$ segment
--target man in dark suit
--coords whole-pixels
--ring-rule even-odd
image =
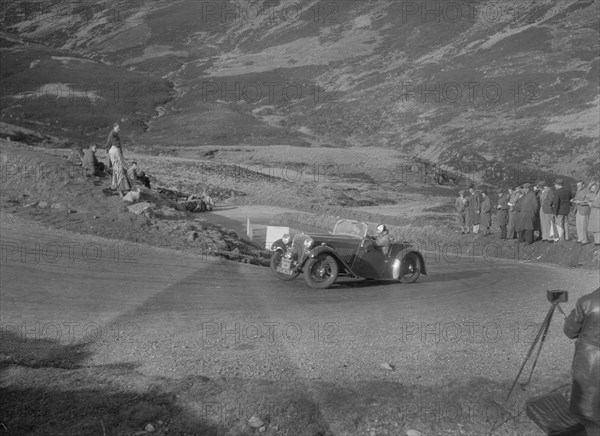
[[[519,209],[519,217],[520,223],[519,228],[521,232],[519,242],[525,242],[525,245],[529,245],[533,243],[534,230],[535,226],[535,217],[538,212],[538,202],[534,192],[531,189],[531,183],[523,183],[524,195],[516,205]]]
[[[555,237],[554,242],[557,242],[561,240],[569,240],[570,238],[568,226],[568,216],[570,212],[572,196],[571,190],[564,186],[563,179],[559,178],[555,180],[555,191],[552,203],[554,218],[558,234]]]

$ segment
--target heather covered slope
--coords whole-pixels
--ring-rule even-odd
[[[118,6],[113,2],[80,3],[68,11],[47,3],[43,10],[32,11],[31,3],[16,3],[4,11],[4,29],[58,49],[74,51],[121,68],[129,74],[137,72],[170,81],[175,88],[173,99],[149,119],[146,131],[135,139],[151,145],[247,144],[262,145],[274,144],[344,146],[383,146],[457,167],[467,161],[483,167],[493,162],[508,164],[520,163],[576,177],[589,175],[598,170],[599,48],[598,1],[479,2],[393,1],[214,1],[183,0],[172,2],[127,2]],[[140,85],[129,90],[141,100],[151,100],[152,88]],[[1,115],[14,114],[9,106]],[[58,125],[69,121],[59,118]]]

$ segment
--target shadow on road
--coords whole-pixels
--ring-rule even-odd
[[[135,371],[137,365],[129,363],[91,366],[85,366],[84,361],[91,354],[86,343],[66,345],[47,339],[25,338],[12,332],[3,331],[0,349],[0,378],[2,382],[2,394],[0,398],[0,421],[6,434],[17,435],[63,435],[67,434],[130,435],[143,431],[150,423],[157,433],[219,435],[226,433],[223,428],[208,424],[178,403],[175,391],[163,388],[159,383],[148,383],[154,379],[145,379]]]

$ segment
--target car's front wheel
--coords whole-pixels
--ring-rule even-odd
[[[402,272],[400,281],[404,283],[414,283],[419,277],[421,273],[421,260],[417,253],[412,252],[407,254],[402,261],[402,266],[401,264]]]
[[[331,255],[325,254],[321,254],[313,258],[309,259],[306,263],[304,269],[304,275],[306,283],[312,288],[323,289],[329,288],[336,281],[339,269],[336,260]]]
[[[278,279],[285,281],[289,281],[295,279],[301,273],[295,272],[281,268],[281,263],[284,258],[283,253],[278,250],[272,253],[270,261],[270,266],[272,270]],[[287,271],[290,273],[281,272],[283,271]]]

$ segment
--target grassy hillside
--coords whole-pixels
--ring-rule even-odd
[[[44,134],[55,134],[83,142],[104,141],[109,127],[116,121],[123,122],[129,132],[140,133],[146,129],[146,122],[155,112],[156,106],[170,100],[173,93],[169,82],[143,73],[129,71],[117,66],[102,63],[70,52],[12,38],[1,35],[2,48],[0,52],[2,87],[2,121],[36,130]]]
[[[370,146],[389,147],[464,170],[468,162],[478,171],[493,164],[524,165],[577,177],[598,173],[599,43],[598,0],[473,2],[397,1],[216,1],[183,0],[179,1],[78,3],[77,8],[45,3],[44,9],[16,1],[3,12],[3,30],[57,49],[75,52],[136,76],[121,79],[135,82],[128,91],[138,107],[123,109],[148,119],[148,130],[136,137],[140,142],[153,145],[246,144],[256,145],[283,144],[306,146]],[[146,108],[165,102],[164,79],[172,83],[176,96],[150,120]],[[62,115],[56,124],[70,128],[79,124]],[[9,109],[2,117],[25,118],[28,114]],[[144,85],[149,74],[156,78],[160,90]]]

